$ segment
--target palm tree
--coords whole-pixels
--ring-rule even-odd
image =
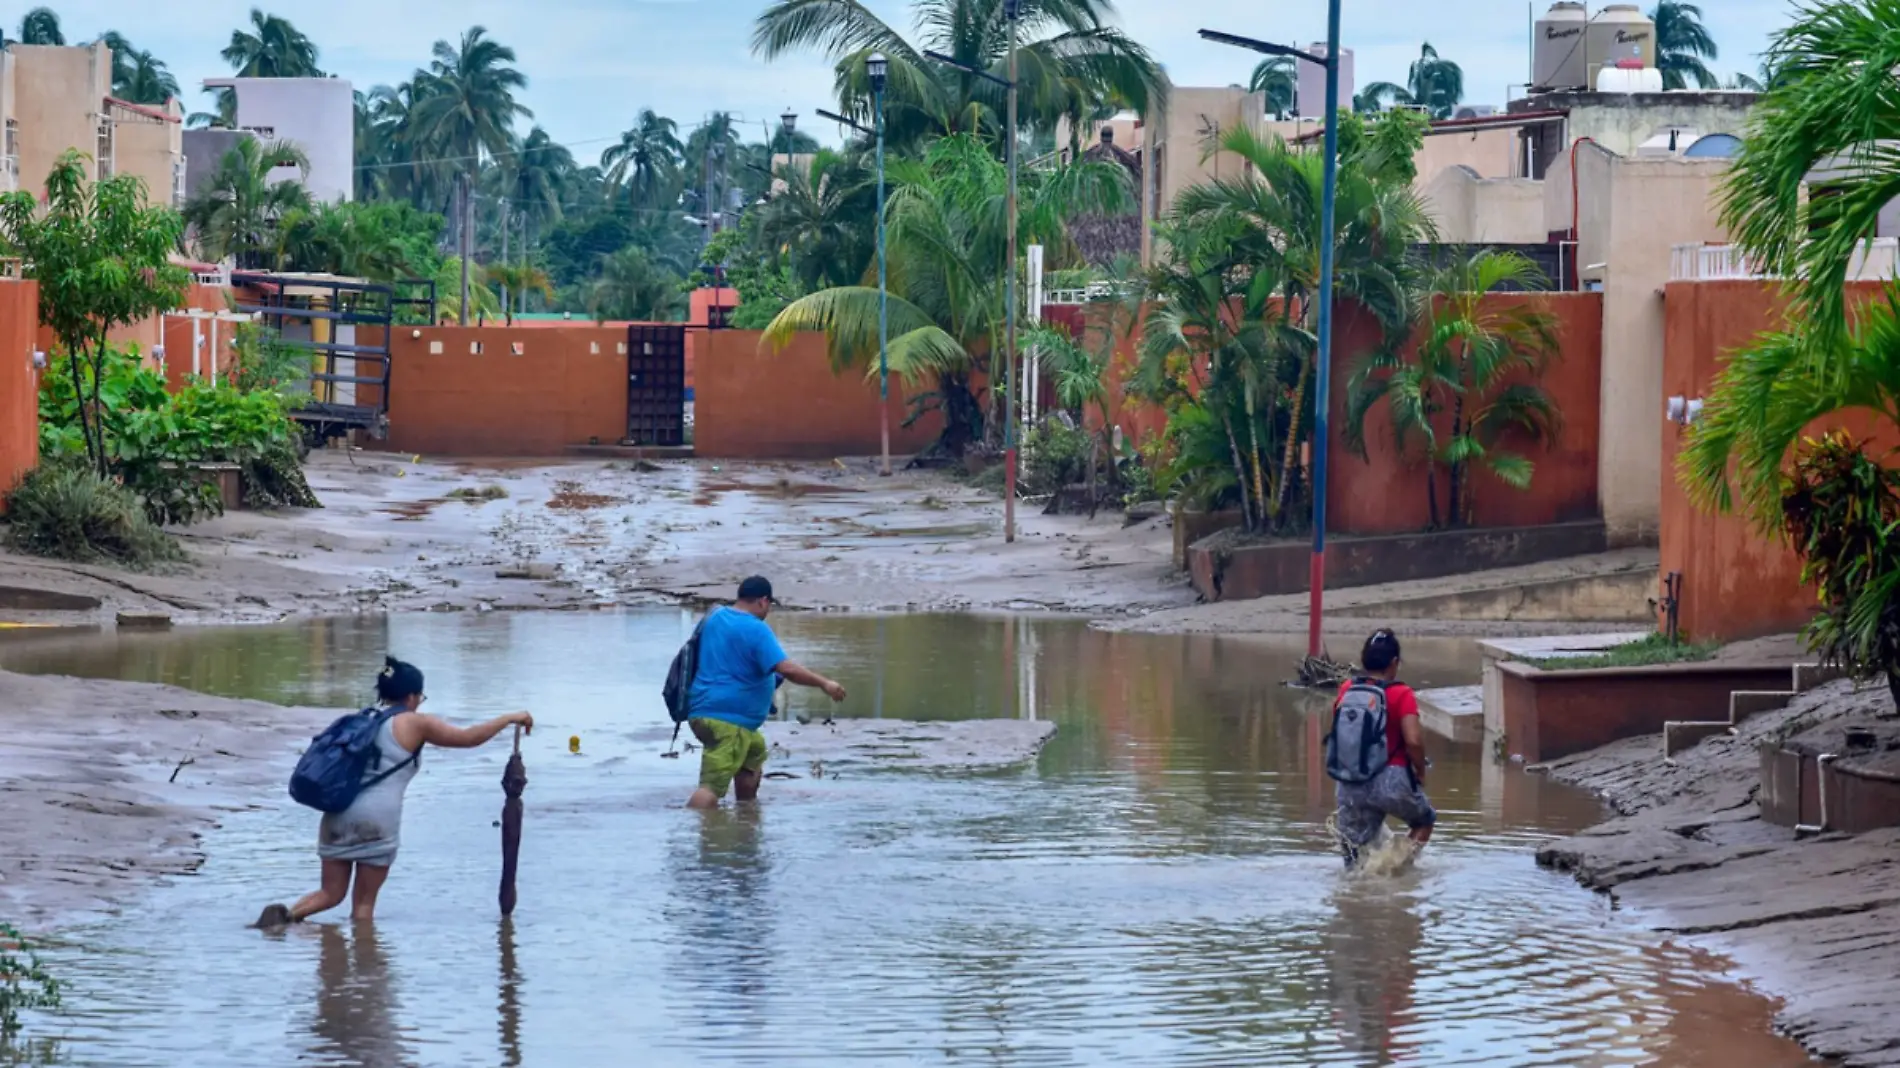
[[[546,273],[538,267],[526,264],[515,265],[501,264],[491,264],[484,268],[483,277],[488,286],[498,288],[505,293],[519,295],[537,291],[550,303],[556,298],[550,281]],[[505,302],[503,309],[507,324],[512,325],[515,312],[510,302]]]
[[[1718,47],[1701,23],[1701,9],[1697,4],[1675,0],[1659,0],[1650,16],[1655,25],[1656,66],[1663,73],[1665,89],[1684,89],[1693,81],[1700,89],[1719,88],[1720,81],[1703,61],[1719,58]]]
[[[484,157],[500,158],[513,147],[513,124],[516,117],[532,118],[532,112],[515,99],[515,92],[527,86],[527,78],[511,65],[517,59],[514,51],[488,37],[485,27],[475,26],[465,32],[456,46],[445,40],[436,41],[430,70],[416,79],[416,100],[411,116],[417,138],[460,170],[462,201],[456,214],[461,234],[462,290],[468,289],[470,195]]]
[[[57,13],[46,7],[36,7],[27,12],[21,23],[18,43],[25,45],[41,45],[64,46],[66,42]]]
[[[1297,72],[1295,59],[1284,56],[1270,56],[1260,62],[1254,70],[1249,83],[1249,91],[1264,94],[1267,114],[1276,120],[1284,120],[1295,114],[1297,105]]]
[[[318,67],[319,52],[316,45],[287,19],[253,8],[250,13],[250,28],[233,31],[229,43],[221,52],[221,57],[230,64],[238,77],[272,78],[321,77],[323,73]]]
[[[1366,87],[1362,95],[1365,101],[1383,106],[1386,102],[1424,107],[1434,118],[1442,119],[1450,117],[1463,96],[1463,77],[1461,67],[1453,61],[1442,58],[1428,41],[1422,47],[1420,57],[1409,68],[1406,85],[1402,86],[1387,82],[1376,82]],[[1360,108],[1357,110],[1376,110],[1376,108]]]
[[[690,134],[684,150],[686,167],[697,175],[693,187],[684,191],[686,198],[706,220],[707,232],[710,237],[715,217],[726,210],[732,185],[732,170],[741,148],[740,136],[730,112],[715,112]]]
[[[753,51],[769,60],[794,51],[818,51],[836,62],[835,87],[843,112],[868,123],[872,98],[864,63],[874,51],[888,56],[887,135],[895,146],[917,145],[926,137],[957,132],[998,132],[1003,125],[1004,95],[995,85],[925,58],[925,48],[950,56],[964,64],[1001,75],[1006,70],[1007,24],[1003,14],[1005,0],[913,0],[914,23],[923,33],[913,44],[857,0],[775,0],[755,22]],[[1106,22],[1113,11],[1112,0],[1020,0],[1018,30],[1020,122],[1031,129],[1052,130],[1059,121],[1106,105],[1144,111],[1166,98],[1166,77],[1145,48]]]
[[[180,89],[177,81],[162,61],[158,60],[148,51],[129,49],[120,60],[121,53],[114,49],[114,96],[130,102],[161,107],[178,96]]]
[[[555,142],[542,127],[534,126],[513,152],[502,160],[496,170],[501,182],[500,193],[516,213],[538,232],[560,220],[563,213],[563,201],[575,171],[575,161],[568,148]]]
[[[587,292],[589,309],[598,322],[616,319],[650,321],[674,321],[681,313],[684,300],[679,278],[653,263],[638,246],[627,246],[603,261],[600,275]]]
[[[627,190],[634,206],[647,207],[659,205],[677,182],[685,149],[677,137],[678,123],[647,108],[640,111],[633,127],[622,134],[620,140],[602,153],[600,165],[606,179],[615,190]]]
[[[281,167],[296,167],[300,173],[308,170],[308,161],[296,146],[285,142],[263,143],[254,138],[242,138],[225,156],[214,173],[182,212],[201,254],[214,261],[234,256],[240,267],[263,268],[278,253],[280,225],[292,212],[310,209],[310,200],[300,179],[272,179],[272,173]]]
[[[807,168],[781,167],[777,175],[785,187],[772,196],[760,213],[759,235],[764,248],[781,250],[790,257],[795,274],[808,291],[863,281],[875,252],[875,173],[862,155],[820,149]]]
[[[390,204],[337,203],[294,208],[285,213],[276,228],[275,269],[282,271],[319,272],[387,282],[412,273],[420,265],[413,263],[388,215]]]
[[[1558,352],[1554,317],[1527,304],[1494,305],[1485,296],[1499,288],[1534,289],[1545,281],[1536,267],[1522,255],[1484,250],[1435,272],[1418,305],[1417,348],[1409,360],[1389,349],[1375,350],[1357,367],[1349,387],[1347,443],[1365,457],[1365,419],[1382,399],[1386,404],[1399,456],[1405,456],[1415,439],[1423,448],[1432,528],[1474,523],[1472,468],[1480,464],[1505,483],[1521,490],[1529,486],[1535,469],[1531,459],[1501,446],[1508,434],[1549,446],[1560,432],[1561,416],[1550,397],[1538,386],[1509,378],[1538,376]],[[1449,475],[1446,508],[1441,513],[1436,474],[1442,465]]]
[[[1002,348],[1004,320],[1006,168],[971,135],[952,135],[932,143],[921,160],[900,160],[892,170],[896,189],[887,202],[890,338],[887,353],[890,372],[912,383],[934,383],[935,389],[913,400],[919,412],[941,410],[945,423],[939,445],[955,457],[982,432],[985,420],[970,386],[970,375],[992,366],[991,355]],[[1020,240],[1044,245],[1057,269],[1076,259],[1065,221],[1080,213],[1122,210],[1130,198],[1126,170],[1114,165],[1079,162],[1049,170],[1024,171],[1019,194]],[[874,365],[878,350],[879,292],[876,286],[850,285],[823,290],[794,300],[769,326],[762,343],[782,349],[799,330],[825,331],[835,368]]]

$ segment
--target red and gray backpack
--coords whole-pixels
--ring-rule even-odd
[[[1388,716],[1386,682],[1368,677],[1356,677],[1335,702],[1331,727],[1325,739],[1326,772],[1336,781],[1352,784],[1369,782],[1388,766],[1390,757],[1387,730]]]

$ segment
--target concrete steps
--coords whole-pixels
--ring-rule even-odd
[[[1478,685],[1429,689],[1417,692],[1421,724],[1427,731],[1455,742],[1481,743],[1484,735],[1483,687]]]
[[[1816,664],[1796,664],[1791,671],[1791,689],[1770,691],[1737,690],[1730,693],[1727,720],[1667,721],[1663,733],[1663,757],[1671,763],[1676,755],[1713,736],[1729,733],[1752,717],[1783,709],[1797,696],[1842,677],[1843,673],[1837,668]]]

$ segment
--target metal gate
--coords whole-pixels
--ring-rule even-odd
[[[685,444],[685,326],[673,324],[631,324],[628,329],[628,426],[625,444],[643,446],[680,446]]]

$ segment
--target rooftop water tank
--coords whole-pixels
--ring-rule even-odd
[[[1658,93],[1663,91],[1662,73],[1654,67],[1638,68],[1621,68],[1606,66],[1596,73],[1595,90],[1601,93]]]
[[[1585,33],[1588,19],[1584,3],[1562,0],[1553,4],[1545,16],[1534,25],[1532,91],[1587,88],[1589,80],[1586,64]]]
[[[1600,11],[1586,30],[1587,71],[1590,84],[1594,84],[1601,69],[1617,66],[1621,61],[1637,60],[1642,67],[1653,68],[1656,64],[1654,23],[1634,4],[1611,4]]]
[[[1682,154],[1687,158],[1732,158],[1738,151],[1741,146],[1741,140],[1732,134],[1722,133],[1714,133],[1702,137],[1692,143]]]

